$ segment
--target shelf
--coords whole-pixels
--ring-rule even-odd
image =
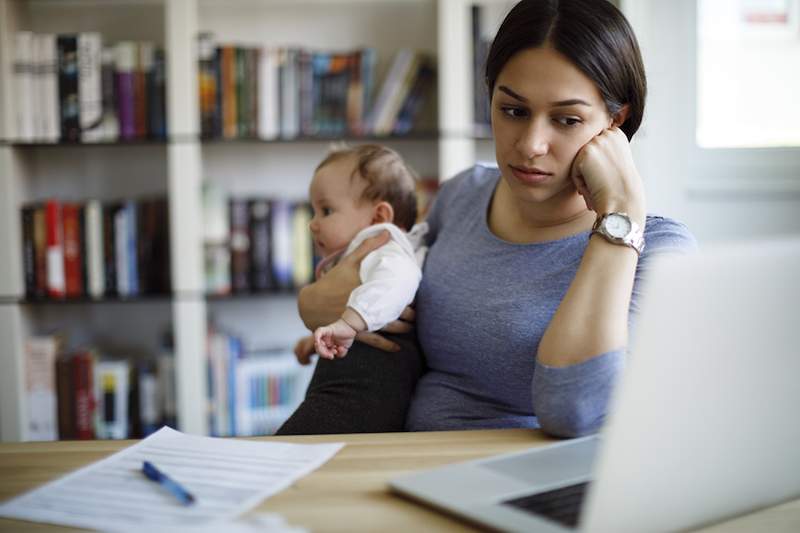
[[[298,290],[292,289],[278,289],[271,290],[248,292],[239,292],[227,294],[208,294],[201,292],[190,292],[186,291],[169,293],[150,294],[126,297],[120,296],[105,296],[98,298],[87,296],[64,298],[36,298],[9,296],[0,296],[0,305],[19,305],[34,306],[57,305],[100,304],[128,303],[132,304],[143,303],[165,302],[175,300],[187,301],[196,300],[205,300],[211,302],[217,302],[250,300],[274,297],[294,297],[298,294]]]
[[[365,135],[361,136],[347,134],[339,136],[304,136],[289,138],[264,139],[255,137],[251,138],[202,138],[198,136],[187,135],[183,136],[172,136],[167,139],[114,140],[95,142],[24,142],[9,140],[0,140],[0,146],[8,146],[16,148],[57,148],[143,146],[165,146],[169,144],[192,143],[199,142],[204,145],[214,146],[258,144],[295,144],[337,142],[402,142],[437,141],[443,139],[493,140],[491,134],[477,134],[466,132],[450,132],[422,131],[401,135]]]

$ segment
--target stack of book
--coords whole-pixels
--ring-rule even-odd
[[[209,408],[211,433],[215,436],[247,436],[271,434],[287,419],[302,400],[310,377],[310,368],[301,367],[289,349],[280,349],[245,352],[242,341],[238,338],[210,327],[208,339],[209,383]]]
[[[241,138],[288,139],[307,136],[334,137],[345,135],[382,135],[407,133],[413,128],[433,84],[435,73],[432,60],[421,53],[405,50],[399,51],[377,96],[373,99],[376,53],[371,47],[347,52],[325,51],[311,51],[299,48],[245,47],[214,43],[212,35],[205,33],[199,37],[199,76],[201,132],[203,137],[231,139]]]
[[[204,188],[204,236],[206,289],[209,294],[217,295],[298,289],[313,280],[315,260],[311,235],[308,228],[311,218],[311,210],[307,203],[281,199],[259,198],[228,198],[220,189],[207,182]]]
[[[174,426],[176,418],[175,400],[174,357],[167,350],[155,358],[133,359],[102,357],[97,349],[62,350],[59,335],[43,335],[29,338],[26,342],[26,381],[28,405],[28,439],[33,440],[80,439],[119,439],[145,437],[165,424]]]
[[[16,142],[106,142],[120,140],[163,139],[167,136],[165,101],[165,54],[152,43],[124,41],[104,48],[101,34],[94,32],[71,34],[37,34],[27,31],[16,32],[14,43],[14,96],[16,103]]]
[[[113,296],[130,297],[141,295],[169,293],[171,289],[168,204],[166,198],[153,198],[102,204],[95,200],[84,203],[64,202],[53,200],[23,206],[21,212],[22,243],[26,296],[30,299],[51,299]]]

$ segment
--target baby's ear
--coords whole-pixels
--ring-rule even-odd
[[[394,212],[393,208],[390,203],[385,201],[381,201],[375,205],[373,215],[372,224],[387,223],[393,222],[394,216]]]

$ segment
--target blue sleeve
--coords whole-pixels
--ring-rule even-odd
[[[625,364],[626,349],[622,348],[595,356],[583,362],[566,367],[551,367],[536,362],[532,386],[534,412],[543,431],[554,436],[572,438],[596,432],[603,423],[614,385]],[[647,220],[645,232],[646,246],[637,266],[629,313],[630,332],[633,326],[633,319],[638,313],[642,282],[654,256],[667,253],[688,253],[698,248],[695,239],[684,225],[670,219],[650,216]]]

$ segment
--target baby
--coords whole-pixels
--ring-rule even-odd
[[[385,231],[390,233],[390,241],[365,257],[360,266],[361,285],[351,292],[345,311],[336,322],[316,329],[313,335],[300,340],[294,349],[299,362],[307,365],[313,352],[327,359],[344,358],[359,332],[378,330],[399,317],[404,308],[412,302],[421,279],[421,266],[426,249],[422,244],[428,224],[414,225],[417,213],[414,173],[396,152],[380,145],[362,145],[358,147],[335,149],[317,166],[310,188],[310,197],[314,215],[309,227],[317,250],[322,259],[317,268],[317,278],[321,277],[340,259],[354,250],[364,240]]]

